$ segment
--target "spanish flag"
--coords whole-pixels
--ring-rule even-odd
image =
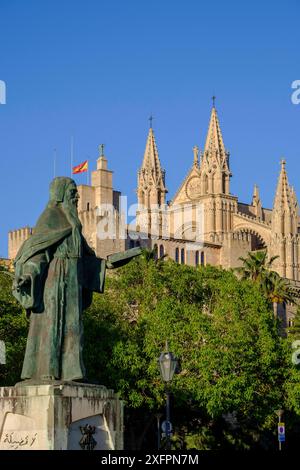
[[[87,172],[88,170],[88,160],[87,160],[82,163],[74,167],[72,173],[75,174],[81,173],[83,172]]]

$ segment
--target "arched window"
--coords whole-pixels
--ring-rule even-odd
[[[164,255],[164,246],[162,245],[160,245],[160,248],[159,255],[161,259]]]
[[[205,264],[205,255],[203,251],[201,253],[201,266],[204,266]]]
[[[145,196],[144,191],[141,190],[139,193],[139,201],[140,205],[144,206],[145,204]]]
[[[224,193],[225,195],[226,191],[226,176],[223,172],[222,179],[222,193]]]
[[[175,260],[178,264],[179,262],[179,248],[176,248],[175,251]]]
[[[89,211],[90,207],[90,203],[88,201],[87,206],[87,211]]]
[[[183,247],[181,250],[181,264],[185,264],[185,251]]]
[[[195,265],[198,266],[199,264],[199,251],[196,251],[195,254]]]
[[[130,248],[134,248],[135,246],[135,241],[134,240],[130,240],[130,245],[129,243]]]
[[[154,256],[156,260],[158,257],[158,248],[157,244],[155,244],[153,249],[154,253]]]

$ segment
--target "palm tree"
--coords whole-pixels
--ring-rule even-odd
[[[289,281],[283,278],[277,273],[271,270],[268,275],[265,279],[264,286],[264,290],[266,295],[268,299],[274,303],[280,304],[281,303],[295,303],[295,295],[290,285]]]
[[[161,256],[158,255],[158,250],[156,245],[153,249],[142,248],[141,250],[142,252],[141,257],[147,262],[149,262],[151,260],[155,261],[157,263],[164,259],[169,255],[165,254]]]
[[[272,256],[269,260],[268,258],[266,249],[262,251],[249,252],[247,258],[240,257],[239,260],[243,261],[243,266],[236,268],[236,271],[241,275],[242,279],[250,279],[256,282],[262,282],[264,278],[269,271],[274,261],[279,256]]]
[[[151,260],[156,260],[157,258],[157,250],[156,248],[150,249],[145,248],[141,248],[142,254],[141,252],[141,257],[147,262],[149,262]]]
[[[274,256],[268,259],[266,250],[249,253],[247,258],[239,258],[243,263],[243,267],[236,268],[236,271],[241,275],[242,279],[250,279],[259,285],[268,300],[272,303],[275,316],[277,315],[277,305],[287,303],[295,303],[295,295],[291,288],[290,283],[276,272],[270,269],[274,261],[279,256]]]

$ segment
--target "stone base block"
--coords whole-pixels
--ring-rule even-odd
[[[77,383],[73,382],[54,382],[50,384],[36,385],[24,382],[14,387],[6,387],[0,388],[0,450],[123,450],[123,408],[122,403],[112,391],[103,386]]]

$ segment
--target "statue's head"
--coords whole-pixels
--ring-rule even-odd
[[[68,177],[57,177],[52,180],[50,187],[50,202],[59,203],[63,203],[63,205],[74,205],[77,207],[79,197],[76,184],[74,180]]]

